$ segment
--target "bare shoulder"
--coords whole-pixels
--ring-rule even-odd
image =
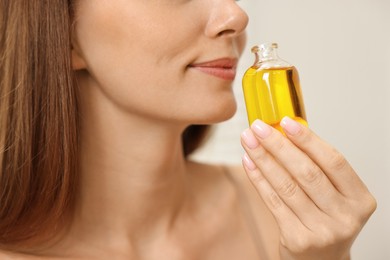
[[[235,228],[232,232],[230,237],[241,237],[241,241],[245,241],[248,251],[254,250],[258,252],[262,252],[262,259],[279,259],[279,230],[272,215],[248,178],[242,166],[233,166],[209,164],[204,164],[195,162],[190,164],[191,172],[191,183],[197,192],[196,196],[200,201],[199,205],[206,209],[208,221],[210,223],[210,211],[215,212],[219,212],[219,214],[213,214],[217,219],[212,226],[222,226],[225,234],[227,229],[231,229]],[[219,216],[224,216],[222,220]],[[236,246],[241,243],[237,243]]]
[[[234,189],[235,193],[243,191],[245,193],[244,197],[248,199],[250,205],[257,216],[267,221],[273,221],[273,218],[266,206],[247,176],[245,171],[241,165],[222,165],[206,164],[195,162],[191,162],[191,167],[194,173],[192,176],[192,183],[202,185],[202,190],[204,191],[210,189],[214,192],[218,193],[218,197],[220,197],[221,192],[226,193],[226,186],[234,186],[229,189],[231,193]]]
[[[279,230],[274,218],[262,199],[248,178],[245,171],[241,165],[214,165],[195,163],[196,173],[196,178],[195,182],[201,181],[204,185],[209,187],[219,197],[222,191],[225,195],[226,193],[226,187],[230,181],[228,180],[227,173],[231,178],[234,186],[230,190],[236,189],[235,193],[244,193],[243,197],[247,200],[252,212],[258,228],[261,233],[265,233],[270,241],[274,238],[279,239]],[[223,191],[220,189],[224,186]],[[273,242],[279,243],[278,240]]]

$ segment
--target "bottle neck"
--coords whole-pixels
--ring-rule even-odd
[[[260,46],[258,54],[258,58],[260,62],[265,61],[276,60],[280,59],[279,58],[277,51],[277,45],[275,44],[264,44]]]
[[[285,68],[293,66],[291,65],[287,62],[279,58],[277,50],[278,46],[276,43],[271,43],[269,44],[263,44],[259,46],[254,46],[252,49],[252,53],[254,53],[255,57],[255,62],[253,66],[257,68],[257,69],[278,68]]]

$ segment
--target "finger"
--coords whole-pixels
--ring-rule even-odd
[[[311,130],[290,118],[286,117],[282,120],[281,125],[289,139],[310,157],[322,170],[328,177],[338,191],[347,197],[356,197],[365,193],[361,191],[367,191],[367,188],[355,172],[344,156],[334,148],[314,134]]]
[[[243,165],[248,177],[249,178],[266,205],[273,215],[279,227],[282,234],[287,234],[291,232],[297,234],[301,233],[300,229],[301,230],[306,228],[299,219],[292,211],[283,201],[275,191],[264,177],[261,172],[248,157],[243,157]]]
[[[243,157],[243,159],[249,169],[255,170],[257,167],[264,177],[278,195],[289,208],[296,214],[300,221],[310,228],[315,226],[317,222],[317,218],[322,214],[320,210],[300,187],[287,171],[260,145],[258,145],[254,148],[249,148],[246,144],[247,143],[255,144],[256,139],[251,130],[248,129],[242,133],[243,146],[246,151]],[[250,146],[254,147],[254,145]]]
[[[258,119],[252,124],[251,129],[261,144],[292,176],[299,184],[299,185],[310,198],[319,208],[325,212],[331,212],[333,203],[340,201],[342,197],[320,168],[309,157],[278,131]]]

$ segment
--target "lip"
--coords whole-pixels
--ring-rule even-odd
[[[202,72],[222,79],[225,80],[231,81],[235,79],[236,74],[237,60],[236,58],[221,58],[219,59],[197,63],[193,63],[189,65],[188,64],[188,68],[192,68]]]

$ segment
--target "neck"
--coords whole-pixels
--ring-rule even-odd
[[[98,106],[89,105],[82,108],[82,116],[80,154],[80,192],[76,206],[74,225],[80,234],[89,234],[89,236],[110,238],[110,233],[117,237],[119,233],[123,236],[140,239],[147,234],[151,235],[158,230],[167,229],[186,202],[187,166],[182,150],[181,132],[185,128],[160,123],[140,117],[132,116],[123,112],[118,112],[118,108],[110,104],[103,106],[101,101]]]

